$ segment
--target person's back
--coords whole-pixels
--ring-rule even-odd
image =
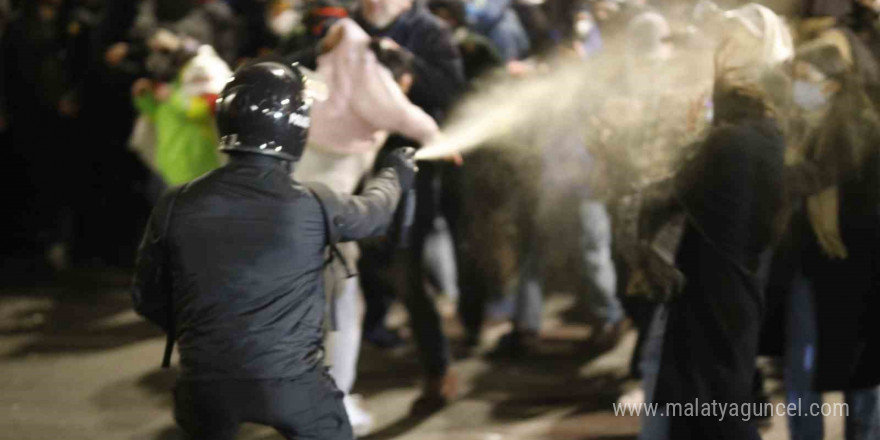
[[[293,182],[285,169],[271,159],[253,155],[233,157],[229,164],[190,184],[178,198],[168,233],[170,260],[176,269],[173,275],[175,301],[179,306],[176,323],[184,377],[199,379],[246,379],[294,377],[319,364],[324,299],[322,285],[323,250],[327,242],[324,219],[319,202],[307,188]]]

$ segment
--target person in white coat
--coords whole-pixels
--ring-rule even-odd
[[[351,19],[341,19],[329,30],[326,39],[334,45],[317,58],[317,72],[329,88],[328,100],[314,104],[308,143],[301,160],[294,172],[295,179],[304,182],[320,182],[341,193],[353,193],[363,176],[371,169],[376,155],[388,134],[399,134],[423,144],[429,143],[439,132],[438,126],[430,116],[409,101],[406,94],[412,82],[411,55],[386,41],[373,40]],[[355,380],[357,361],[360,348],[363,311],[358,277],[344,278],[345,271],[337,261],[328,268],[326,288],[334,305],[336,327],[328,344],[328,357],[331,364],[330,371],[340,390],[346,393],[344,403],[356,435],[366,435],[372,426],[372,416],[359,406],[357,397],[350,394]],[[357,244],[352,242],[339,245],[347,263],[353,266],[359,255]]]

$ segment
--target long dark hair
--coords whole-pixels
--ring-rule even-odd
[[[390,71],[395,81],[399,81],[404,75],[413,73],[413,55],[404,49],[396,46],[391,46],[383,44],[381,38],[373,38],[370,43],[369,47],[375,55],[378,61]]]
[[[806,129],[806,143],[804,151],[808,158],[819,163],[830,172],[838,176],[859,175],[867,158],[878,151],[878,142],[880,142],[880,118],[875,105],[870,98],[864,79],[845,58],[838,47],[830,44],[810,47],[798,53],[797,60],[810,64],[828,78],[840,84],[840,89],[833,97],[828,111],[822,122]]]

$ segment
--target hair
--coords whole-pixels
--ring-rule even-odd
[[[814,160],[818,160],[841,176],[851,173],[859,173],[865,160],[878,149],[877,144],[880,140],[880,117],[873,102],[870,98],[864,81],[853,65],[847,62],[838,47],[829,44],[811,47],[798,53],[796,60],[806,62],[840,85],[840,89],[832,99],[831,106],[824,120],[809,133],[807,152]]]
[[[369,46],[375,55],[378,61],[390,71],[396,82],[406,75],[413,73],[413,55],[404,49],[383,44],[381,38],[373,38],[370,43]]]
[[[451,19],[455,21],[457,26],[464,26],[467,24],[466,9],[464,1],[460,0],[430,0],[428,6],[431,12],[436,14],[440,10],[446,11]]]
[[[735,124],[746,120],[767,119],[778,120],[781,114],[781,109],[787,107],[791,96],[786,92],[790,87],[790,80],[780,70],[769,69],[759,74],[754,80],[748,80],[738,74],[736,70],[723,72],[716,76],[713,92],[714,113],[713,124]]]

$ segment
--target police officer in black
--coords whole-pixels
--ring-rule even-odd
[[[244,67],[234,75],[218,99],[217,120],[222,150],[229,154],[229,164],[164,195],[154,209],[139,251],[133,294],[135,310],[170,334],[165,363],[170,360],[171,344],[178,343],[182,371],[174,392],[176,421],[193,439],[233,439],[242,421],[272,426],[289,439],[352,439],[352,432],[339,392],[323,366],[322,347],[325,306],[322,269],[327,259],[324,249],[338,241],[356,240],[385,233],[401,193],[411,187],[416,171],[412,149],[395,150],[358,196],[338,196],[322,186],[295,182],[290,175],[305,146],[314,83],[295,66],[266,62]]]

